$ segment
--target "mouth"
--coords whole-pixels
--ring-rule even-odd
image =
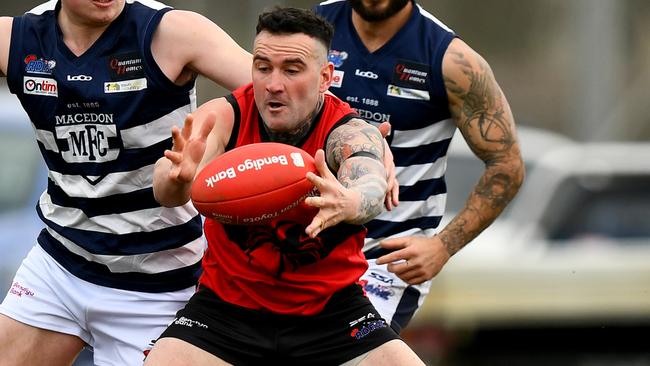
[[[273,112],[277,112],[278,111],[282,108],[285,107],[285,104],[275,101],[270,101],[272,102],[268,102],[267,104],[269,111]]]

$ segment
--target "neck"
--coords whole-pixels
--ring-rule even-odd
[[[270,129],[263,123],[264,127],[271,141],[283,143],[290,145],[297,146],[300,141],[308,134],[313,124],[316,123],[316,119],[322,109],[324,102],[324,97],[321,93],[316,108],[307,116],[303,122],[299,123],[296,129],[289,131],[274,131]]]
[[[63,35],[63,41],[72,53],[79,56],[89,49],[97,40],[115,19],[94,23],[92,21],[81,19],[66,11],[65,9],[60,9],[58,16],[58,23]]]
[[[411,14],[413,8],[413,4],[410,0],[399,12],[389,18],[382,21],[374,22],[369,22],[360,17],[355,11],[352,11],[352,22],[361,40],[369,52],[373,52],[380,48],[390,40],[407,22]]]

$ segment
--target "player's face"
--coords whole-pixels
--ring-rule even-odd
[[[369,22],[375,22],[382,21],[389,18],[397,13],[407,5],[412,0],[348,0],[349,4],[362,19]]]
[[[65,15],[65,21],[73,22],[75,25],[93,27],[102,27],[109,24],[118,17],[125,5],[125,0],[61,0],[62,9],[62,13],[59,19]]]
[[[301,33],[288,35],[276,35],[263,31],[256,37],[254,45],[252,76],[256,104],[267,127],[273,131],[282,132],[290,132],[303,126],[305,121],[312,115],[318,104],[320,96],[330,85],[333,66],[327,62],[327,51],[325,46],[315,39]]]

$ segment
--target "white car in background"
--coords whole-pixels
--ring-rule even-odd
[[[537,326],[543,324],[586,326],[633,324],[650,320],[650,143],[596,143],[584,144],[568,141],[551,146],[539,145],[540,155],[531,159],[526,153],[533,143],[522,130],[520,136],[528,172],[522,188],[505,213],[480,236],[454,256],[434,280],[431,293],[415,319],[458,328]],[[454,179],[449,179],[448,190],[454,191]],[[455,165],[450,155],[449,170]]]

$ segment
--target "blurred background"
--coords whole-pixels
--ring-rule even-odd
[[[528,174],[523,189],[496,223],[453,258],[435,280],[428,299],[403,336],[429,365],[650,365],[650,142],[650,1],[644,0],[424,0],[417,2],[452,29],[489,62],[510,103],[517,123]],[[4,170],[0,178],[0,289],[4,294],[21,259],[33,244],[40,227],[33,208],[46,181],[30,125],[13,96],[7,95],[4,79],[0,82],[0,159]],[[218,24],[246,49],[251,49],[257,15],[272,5],[287,5],[311,8],[317,2],[302,0],[268,1],[255,0],[225,1],[187,0],[166,2],[177,8],[200,12]],[[454,140],[448,162],[448,217],[461,208],[482,167],[459,138]],[[0,15],[19,15],[41,1],[27,0],[0,2]],[[226,91],[201,78],[198,85],[199,102],[223,95]],[[86,353],[76,365],[91,364]]]

